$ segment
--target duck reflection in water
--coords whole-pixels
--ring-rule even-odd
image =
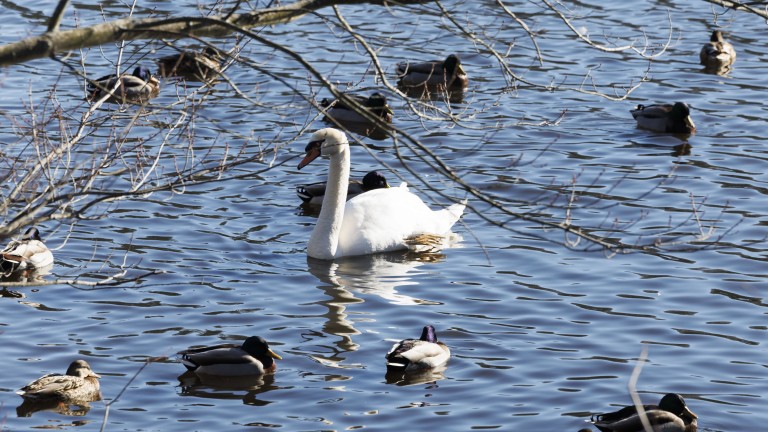
[[[0,281],[5,282],[32,283],[39,282],[43,282],[54,266],[52,263],[43,267],[37,268],[31,268],[16,272],[9,275],[4,275],[0,276]]]
[[[437,388],[437,381],[445,379],[444,373],[448,366],[444,365],[436,368],[426,370],[405,372],[404,370],[390,370],[388,369],[385,375],[385,382],[388,384],[394,384],[398,386],[404,386],[419,385],[427,383],[431,383]]]
[[[356,297],[354,293],[378,296],[395,305],[408,306],[438,303],[398,293],[398,287],[419,284],[411,278],[418,273],[417,269],[426,262],[436,262],[445,259],[443,254],[422,254],[401,251],[344,258],[331,261],[307,257],[308,271],[322,283],[318,286],[330,299],[318,302],[328,310],[324,313],[325,321],[322,330],[315,335],[308,333],[308,337],[319,339],[331,334],[339,338],[334,344],[333,353],[311,355],[315,360],[331,367],[352,367],[340,365],[345,359],[344,353],[358,350],[358,346],[352,339],[361,332],[354,328],[354,323],[348,319],[347,307],[353,304],[365,302],[363,298]],[[327,349],[327,342],[323,341],[322,346]]]
[[[244,404],[260,406],[268,405],[273,402],[262,400],[257,397],[277,388],[274,384],[276,375],[270,374],[247,376],[225,376],[199,375],[191,371],[187,371],[178,377],[180,384],[180,395],[210,399],[233,400],[242,400]]]
[[[24,400],[24,402],[16,408],[18,417],[31,417],[35,412],[45,411],[54,412],[61,415],[78,417],[85,416],[89,411],[91,407],[89,403],[84,401],[76,403],[66,403],[54,400]]]

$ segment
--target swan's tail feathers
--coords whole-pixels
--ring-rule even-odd
[[[443,234],[447,234],[451,229],[454,224],[458,221],[465,211],[466,205],[465,203],[457,203],[439,211],[443,213],[442,218],[441,227],[439,232]]]
[[[462,216],[466,208],[467,200],[463,200],[462,203],[460,203],[454,204],[448,207],[448,211],[454,216],[455,216],[456,222]]]
[[[421,253],[436,253],[446,247],[446,237],[442,235],[424,233],[420,233],[406,238],[405,243],[410,251]]]

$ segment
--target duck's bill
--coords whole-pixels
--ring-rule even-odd
[[[273,358],[278,360],[282,360],[282,357],[280,356],[276,353],[270,349],[268,349],[268,355]]]
[[[688,127],[692,130],[695,130],[695,125],[691,117],[690,116],[686,118],[685,122],[687,127]]]
[[[688,416],[692,419],[696,419],[698,418],[696,414],[695,414],[686,406],[685,406],[683,411],[683,415],[684,414]]]

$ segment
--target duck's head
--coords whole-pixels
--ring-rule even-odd
[[[216,60],[220,60],[224,58],[224,56],[221,51],[214,47],[210,46],[205,46],[201,51],[203,55]]]
[[[141,79],[146,82],[147,82],[151,79],[152,75],[148,68],[147,68],[143,66],[138,66],[134,69],[133,76],[134,76]]]
[[[466,75],[466,74],[462,67],[461,62],[458,56],[454,54],[450,54],[446,59],[443,64],[443,68],[446,74],[450,76],[457,75]]]
[[[38,229],[35,227],[30,227],[25,233],[22,237],[22,240],[36,240],[41,241],[40,235]]]
[[[710,42],[724,42],[723,33],[719,30],[714,30],[711,35]]]
[[[696,129],[695,125],[692,120],[690,116],[690,108],[686,103],[682,102],[677,102],[676,101],[669,112],[669,118],[681,125],[691,133],[693,133]]]
[[[686,416],[692,420],[699,418],[687,406],[683,398],[678,394],[671,393],[665,395],[661,400],[658,406],[661,409],[673,413],[679,417]]]
[[[282,357],[277,354],[270,349],[266,340],[259,336],[250,336],[242,343],[242,349],[255,358],[260,359],[268,357],[275,359],[282,360]]]
[[[306,154],[304,158],[298,165],[299,170],[320,156],[327,157],[340,153],[348,144],[346,135],[340,130],[332,128],[325,128],[319,130],[314,133],[305,149]]]
[[[367,100],[365,104],[367,107],[375,109],[380,109],[389,114],[393,114],[393,112],[389,106],[388,106],[386,97],[380,93],[376,92],[371,94]]]
[[[101,378],[101,376],[93,372],[89,364],[84,360],[77,360],[72,362],[69,366],[67,370],[66,375],[78,377],[83,378],[93,377],[94,378]]]
[[[371,171],[364,176],[362,180],[362,187],[363,191],[368,191],[376,189],[384,188],[388,188],[390,187],[385,177],[378,171]]]
[[[438,342],[437,341],[436,331],[432,325],[427,325],[423,328],[420,340],[429,342],[434,343]]]

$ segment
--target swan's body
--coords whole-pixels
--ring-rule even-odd
[[[648,420],[652,427],[654,432],[697,432],[697,416],[686,405],[682,397],[677,394],[666,394],[657,405],[644,405],[643,407]],[[615,412],[593,415],[591,421],[602,432],[644,432],[645,430],[640,417],[635,406],[629,406]]]
[[[736,56],[735,50],[729,42],[725,41],[720,30],[715,30],[712,34],[709,42],[704,45],[700,52],[700,62],[708,71],[712,71],[716,73],[723,73],[728,71],[735,60]]]
[[[345,202],[348,187],[350,164],[349,145],[345,134],[337,129],[327,128],[315,132],[306,149],[307,155],[299,165],[299,170],[321,155],[330,158],[329,178],[319,218],[308,243],[307,253],[311,258],[330,259],[398,250],[408,248],[408,240],[421,235],[446,236],[464,211],[465,205],[455,204],[443,210],[433,211],[417,196],[409,192],[407,186],[369,191]]]
[[[44,399],[48,400],[52,399],[64,402],[87,402],[101,399],[99,380],[100,376],[92,371],[88,363],[83,360],[76,360],[70,364],[65,375],[57,374],[49,374],[37,379],[20,389],[17,393],[25,399]]]
[[[386,178],[379,171],[371,171],[364,176],[362,181],[356,180],[349,180],[347,195],[347,200],[368,191],[381,188],[389,188]],[[318,182],[310,184],[296,187],[297,194],[306,205],[321,207],[325,194],[327,182]]]
[[[387,365],[387,370],[395,370],[408,372],[412,371],[436,368],[443,366],[447,363],[450,357],[450,350],[445,344],[437,340],[436,332],[433,326],[427,325],[423,329],[420,339],[406,339],[396,343],[386,355]]]
[[[696,128],[694,123],[690,116],[690,110],[687,104],[681,102],[677,102],[673,104],[646,105],[638,105],[635,110],[630,110],[633,117],[637,122],[638,127],[654,131],[661,132],[687,134],[695,133]]]
[[[53,256],[51,252],[42,241],[37,228],[31,227],[26,231],[21,240],[13,240],[1,251],[0,266],[4,274],[8,275],[17,271],[29,269],[37,269],[45,267],[53,263]]]
[[[263,338],[256,336],[250,336],[241,345],[231,344],[226,344],[186,350],[178,353],[182,358],[182,362],[187,369],[199,375],[222,376],[236,376],[259,375],[276,371],[276,364],[273,359],[282,359],[279,355],[273,352]]]
[[[107,102],[118,103],[122,104],[129,103],[135,103],[139,104],[144,103],[158,94],[160,89],[160,83],[158,79],[153,76],[147,68],[140,66],[135,68],[133,74],[124,74],[117,76],[114,74],[104,76],[88,83],[87,89],[88,93],[88,100],[95,101],[103,97],[108,95]]]

